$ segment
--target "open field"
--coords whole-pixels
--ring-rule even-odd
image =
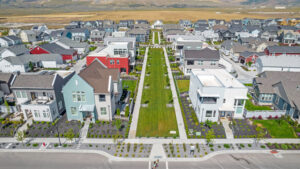
[[[154,48],[149,51],[150,55],[148,57],[147,69],[146,73],[151,75],[145,77],[145,87],[143,91],[142,100],[142,104],[148,104],[147,107],[142,106],[140,110],[137,132],[137,137],[161,137],[172,136],[170,133],[171,130],[178,131],[176,118],[175,111],[173,107],[167,107],[167,103],[173,105],[172,94],[170,89],[166,88],[169,83],[169,77],[164,75],[167,71],[163,57],[163,52],[162,48],[154,49]]]
[[[274,11],[274,9],[249,10],[238,8],[234,9],[204,8],[202,9],[176,9],[154,10],[142,10],[114,11],[85,12],[63,13],[55,12],[48,14],[22,15],[21,11],[17,11],[15,15],[8,15],[4,13],[0,12],[0,23],[10,22],[11,23],[17,22],[18,23],[68,23],[73,20],[81,20],[85,21],[90,20],[94,20],[109,19],[118,21],[125,19],[146,19],[151,22],[159,19],[164,21],[168,23],[172,23],[176,22],[180,19],[188,19],[194,21],[201,19],[207,19],[212,18],[229,20],[232,19],[239,19],[247,17],[254,17],[263,19],[267,18],[282,17],[284,18],[289,17],[300,17],[299,8],[296,8],[284,10],[278,10]]]

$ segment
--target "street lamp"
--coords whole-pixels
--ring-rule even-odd
[[[58,134],[59,144],[60,148],[62,146],[60,138],[60,134],[58,129],[58,125],[56,125],[56,129]]]

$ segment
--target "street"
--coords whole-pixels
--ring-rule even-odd
[[[1,169],[149,169],[149,162],[123,162],[109,161],[107,158],[97,154],[62,153],[0,153],[0,159]],[[213,169],[242,169],[240,168],[249,169],[294,169],[299,168],[299,164],[298,159],[300,158],[300,154],[285,154],[278,158],[270,154],[230,154],[226,155],[218,155],[209,159],[209,160],[198,162],[168,162],[168,169],[202,169],[206,168]],[[166,168],[166,164],[160,161],[158,169],[162,169]]]

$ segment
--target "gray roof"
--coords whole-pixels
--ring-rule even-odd
[[[265,54],[262,52],[257,53],[259,52],[252,52],[247,51],[243,52],[239,55],[242,56],[245,58],[247,58],[254,55],[258,56],[262,56]]]
[[[212,50],[208,48],[204,48],[206,49],[198,50],[187,50],[183,51],[185,52],[185,59],[189,59],[190,61],[190,59],[201,60],[220,60],[220,56],[219,51],[215,50]]]
[[[45,43],[47,44],[40,45],[40,47],[51,53],[56,54],[60,54],[73,55],[75,51],[74,49],[65,49],[62,47],[54,43]]]
[[[60,37],[58,41],[66,45],[71,47],[72,48],[84,48],[88,47],[88,43],[84,42],[80,42],[74,41],[70,39],[65,37]]]
[[[13,41],[21,41],[21,39],[19,37],[12,35],[8,36],[5,36],[0,38],[7,40],[8,41],[12,40]]]
[[[186,41],[181,41],[179,42],[178,42],[177,46],[183,46],[183,49],[192,50],[201,50],[202,48],[202,44],[203,46],[202,42],[198,42]]]
[[[134,29],[132,29],[127,32],[129,34],[141,34],[146,35],[147,34],[147,30],[146,29],[136,28]]]
[[[18,56],[22,54],[29,54],[29,49],[27,49],[25,45],[14,45],[16,46],[12,46],[8,48],[7,49],[12,52],[16,54],[16,56]]]
[[[260,74],[259,77],[255,78],[256,83],[258,84],[258,88],[261,94],[262,93],[267,93],[276,94],[278,95],[286,101],[290,103],[293,107],[297,106],[299,109],[300,105],[300,72],[276,72],[268,71]]]
[[[266,67],[280,67],[288,68],[286,67],[295,68],[300,68],[300,58],[299,56],[291,55],[272,56],[265,56],[267,55],[263,56],[262,56],[257,59],[257,63],[261,66]]]
[[[53,89],[53,88],[52,84],[55,79],[55,76],[57,75],[47,75],[49,74],[43,75],[28,75],[22,74],[18,76],[17,76],[11,88],[13,89],[20,88],[29,88],[46,89]]]
[[[23,55],[15,57],[14,56],[3,58],[12,64],[13,65],[22,65],[26,64],[30,62],[35,62],[33,63],[44,61],[56,61],[58,65],[63,63],[62,58],[62,56],[58,54],[38,54],[34,55],[26,54],[27,55]]]
[[[270,46],[266,48],[268,49],[270,53],[292,53],[296,54],[298,53],[299,55],[300,51],[300,46]]]
[[[13,74],[11,73],[2,73],[1,71],[0,76],[0,82],[10,83],[9,82]]]

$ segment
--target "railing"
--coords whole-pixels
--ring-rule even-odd
[[[17,112],[17,110],[15,106],[5,106],[1,105],[0,108],[0,112],[3,113],[13,113]]]
[[[278,118],[286,114],[286,111],[284,110],[265,110],[251,111],[247,111],[245,108],[244,113],[244,117],[247,118],[261,118],[259,117],[266,119],[264,118],[269,118],[269,117],[273,118],[278,117]]]

